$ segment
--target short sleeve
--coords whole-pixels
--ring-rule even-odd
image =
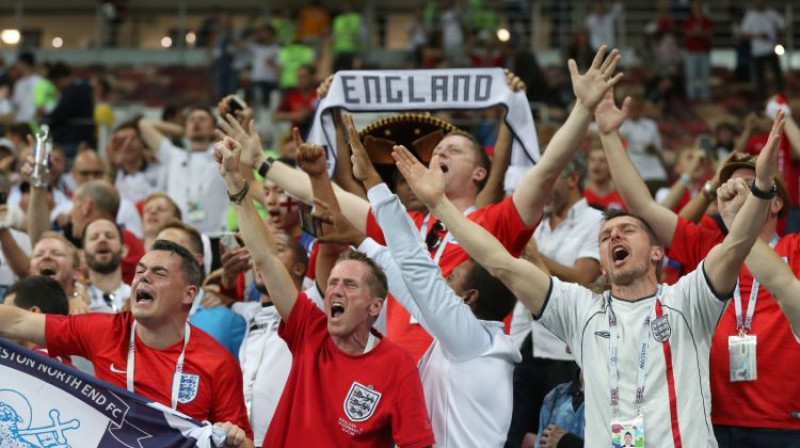
[[[670,259],[680,264],[682,273],[690,272],[696,268],[712,248],[723,240],[724,236],[721,232],[702,227],[687,220],[679,216],[678,221],[671,245],[667,254]]]
[[[725,297],[713,289],[705,272],[702,261],[697,269],[683,277],[675,285],[668,287],[673,289],[673,300],[680,301],[675,306],[681,309],[690,326],[696,334],[705,335],[709,341],[726,306],[730,297]]]
[[[178,157],[182,151],[182,150],[178,148],[171,142],[169,138],[163,137],[160,144],[158,152],[158,157],[160,162],[167,165],[170,159],[174,157]]]
[[[244,401],[244,397],[242,393],[243,387],[243,376],[240,367],[231,357],[227,365],[218,371],[213,378],[215,390],[213,408],[211,413],[212,423],[223,422],[230,422],[235,424],[246,433],[247,438],[252,440],[254,437]]]
[[[481,213],[474,217],[469,217],[486,229],[496,237],[513,256],[519,256],[531,237],[538,223],[533,223],[532,227],[527,227],[523,221],[513,201],[513,195],[496,204],[492,204],[482,208],[474,213]]]
[[[431,422],[427,411],[420,377],[416,368],[398,383],[396,398],[392,415],[392,431],[394,441],[399,448],[420,448],[430,446],[435,443]]]
[[[54,356],[68,357],[74,355],[81,356],[91,360],[95,348],[93,342],[98,334],[105,334],[110,326],[102,325],[115,316],[93,313],[71,316],[47,315],[45,322],[45,333],[46,345],[50,354]]]
[[[589,313],[591,308],[598,300],[602,300],[601,296],[594,293],[590,290],[577,284],[564,282],[551,276],[551,284],[542,309],[539,316],[533,316],[550,331],[576,350],[580,344],[576,344],[575,340]]]
[[[327,335],[326,321],[325,314],[307,297],[305,293],[300,292],[290,314],[279,326],[279,336],[283,338],[292,353],[299,351],[302,347],[304,343],[310,343],[312,338]]]

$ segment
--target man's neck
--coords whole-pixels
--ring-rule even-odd
[[[361,328],[347,336],[343,337],[331,335],[331,338],[338,349],[351,356],[356,356],[364,354],[367,343],[370,333],[370,328]]]
[[[656,278],[655,271],[652,272],[628,285],[616,285],[612,283],[611,288],[611,293],[615,298],[626,301],[634,301],[643,298],[655,295],[658,289],[658,282]]]
[[[191,139],[189,142],[189,148],[191,152],[203,152],[207,150],[211,142],[211,139]]]
[[[145,235],[142,241],[142,242],[144,246],[146,252],[150,246],[151,247],[156,238],[157,235],[151,236]]]
[[[460,196],[456,196],[446,195],[450,201],[459,211],[463,212],[472,207],[476,205],[476,197],[464,195]]]
[[[117,268],[115,271],[107,274],[103,274],[92,270],[89,271],[89,277],[91,284],[104,293],[112,293],[120,287],[122,283],[122,278],[121,269]]]
[[[567,218],[574,205],[582,199],[580,195],[571,194],[570,202],[560,210],[549,215],[549,224],[551,229],[555,228]]]
[[[121,163],[120,167],[125,173],[130,174],[135,173],[141,170],[144,165],[144,159],[140,157],[140,158],[125,162],[125,161]]]
[[[158,350],[163,350],[175,344],[184,339],[186,316],[181,319],[175,319],[151,325],[144,324],[137,321],[136,332],[142,342],[149,347]]]
[[[612,192],[614,188],[613,184],[610,178],[599,180],[586,180],[586,187],[588,188],[596,194],[600,196],[603,196]]]

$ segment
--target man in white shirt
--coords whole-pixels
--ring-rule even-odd
[[[607,0],[595,0],[593,3],[593,12],[586,17],[585,24],[587,30],[589,34],[589,42],[593,51],[597,51],[603,44],[610,48],[614,48],[615,42],[615,26],[617,17],[621,11],[621,4],[614,4],[610,9]]]
[[[621,441],[626,431],[640,431],[647,447],[698,446],[717,447],[710,419],[710,400],[708,362],[713,331],[737,282],[738,273],[766,218],[771,199],[777,192],[773,177],[778,171],[778,145],[782,128],[779,124],[760,155],[756,168],[756,179],[749,194],[745,180],[733,179],[719,189],[719,206],[723,211],[738,197],[747,196],[724,241],[709,252],[699,268],[672,286],[659,285],[657,275],[664,253],[651,228],[639,218],[629,215],[611,215],[604,223],[599,236],[601,268],[610,281],[611,291],[601,295],[575,284],[566,283],[551,277],[527,261],[513,257],[485,230],[466,219],[444,195],[442,171],[435,155],[428,170],[406,151],[394,151],[397,165],[417,195],[447,226],[462,247],[491,273],[503,281],[545,326],[569,344],[578,363],[585,372],[586,407],[586,447],[607,447],[610,440]]]
[[[767,67],[771,70],[776,92],[782,92],[784,88],[784,80],[779,58],[775,52],[775,46],[781,41],[786,25],[785,20],[774,10],[767,7],[766,0],[754,0],[752,8],[748,10],[742,22],[742,31],[745,37],[750,38],[751,56],[751,70],[757,96],[762,101],[768,96],[765,83],[764,71]]]
[[[653,120],[643,115],[643,104],[644,100],[641,95],[631,95],[628,118],[620,128],[620,133],[627,142],[628,153],[631,160],[648,186],[652,194],[660,188],[666,186],[667,176],[660,154],[662,150],[662,142],[657,123]]]
[[[167,193],[180,207],[184,221],[212,239],[217,238],[226,227],[225,218],[229,202],[223,181],[217,174],[217,167],[213,160],[214,117],[209,109],[196,106],[187,115],[185,133],[189,147],[185,150],[177,147],[160,131],[156,123],[144,118],[139,120],[138,126],[141,137],[147,145],[167,168]]]
[[[94,311],[115,313],[120,311],[130,295],[131,287],[122,280],[121,260],[123,247],[121,231],[114,222],[100,218],[87,224],[82,236],[82,245],[89,270],[89,282],[90,310]]]
[[[115,185],[122,199],[135,203],[141,202],[153,193],[166,191],[167,172],[165,165],[157,161],[147,161],[145,154],[145,146],[135,122],[128,122],[119,126],[114,133],[107,147],[106,151]]]
[[[604,218],[600,211],[589,206],[582,193],[586,170],[584,159],[577,155],[567,166],[552,187],[543,217],[533,234],[539,255],[552,275],[563,281],[588,285],[595,281],[600,274],[598,235]],[[541,405],[547,393],[559,384],[571,381],[577,369],[572,353],[564,342],[538,322],[533,320],[529,312],[520,301],[515,307],[511,325],[511,336],[518,342],[524,361],[517,367],[514,374],[514,418],[509,434],[509,441],[520,441],[527,432],[536,433]]]

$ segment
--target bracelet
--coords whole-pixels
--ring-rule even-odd
[[[773,182],[771,189],[769,191],[765,191],[761,190],[757,187],[755,181],[750,188],[752,194],[757,198],[767,200],[773,199],[777,194],[777,184]]]
[[[275,160],[271,157],[267,157],[267,158],[260,166],[258,170],[258,174],[263,178],[266,179],[267,175],[267,174]]]
[[[249,191],[250,187],[249,188],[249,184],[245,179],[244,185],[240,191],[234,194],[228,193],[228,197],[230,201],[237,205],[240,205],[246,196]]]

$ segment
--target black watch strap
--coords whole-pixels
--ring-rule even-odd
[[[260,166],[258,170],[258,174],[263,178],[266,178],[267,174],[275,160],[271,157],[267,157],[267,158]]]
[[[770,190],[768,191],[763,191],[758,188],[754,182],[750,189],[752,194],[756,197],[760,199],[769,200],[774,198],[777,194],[777,186],[774,182]]]

